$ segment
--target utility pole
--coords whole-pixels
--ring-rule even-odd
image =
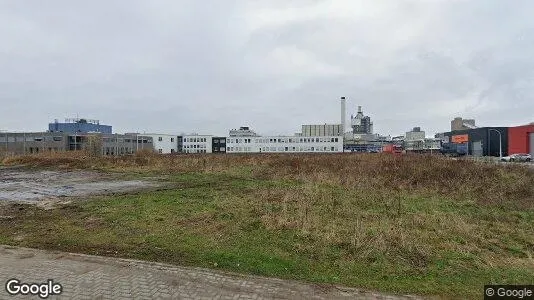
[[[502,139],[501,132],[495,129],[490,128],[488,132],[494,131],[498,133],[499,135],[499,157],[502,158]],[[490,143],[491,133],[489,133],[488,136],[488,154],[491,155],[491,150]]]

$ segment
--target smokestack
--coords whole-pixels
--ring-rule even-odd
[[[346,99],[345,97],[341,97],[341,126],[342,130],[341,135],[343,136],[345,132],[346,128]]]
[[[358,106],[358,113],[362,113],[362,106]]]

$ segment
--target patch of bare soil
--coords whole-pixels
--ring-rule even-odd
[[[113,193],[122,193],[133,192],[159,186],[155,183],[147,180],[124,180],[115,175],[108,174],[92,171],[78,171],[35,170],[20,168],[0,168],[0,202],[16,202],[31,203],[46,207],[51,204],[68,202],[77,197],[101,195]]]

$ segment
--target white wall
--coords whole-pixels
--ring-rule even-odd
[[[212,153],[212,135],[187,135],[183,137],[183,153]]]
[[[343,152],[343,138],[339,136],[319,137],[280,136],[262,136],[258,137],[231,137],[227,138],[226,148],[226,153],[288,153],[311,152]]]
[[[416,132],[412,131],[408,132],[406,132],[406,141],[413,141],[418,140],[425,139],[425,132],[423,131]]]
[[[174,153],[178,151],[177,135],[161,134],[140,134],[139,137],[151,137],[153,141],[154,149],[156,153],[164,153],[162,154]]]

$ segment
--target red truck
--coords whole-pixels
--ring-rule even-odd
[[[387,153],[398,154],[402,154],[403,150],[402,146],[398,145],[389,144],[384,146],[382,152]]]

